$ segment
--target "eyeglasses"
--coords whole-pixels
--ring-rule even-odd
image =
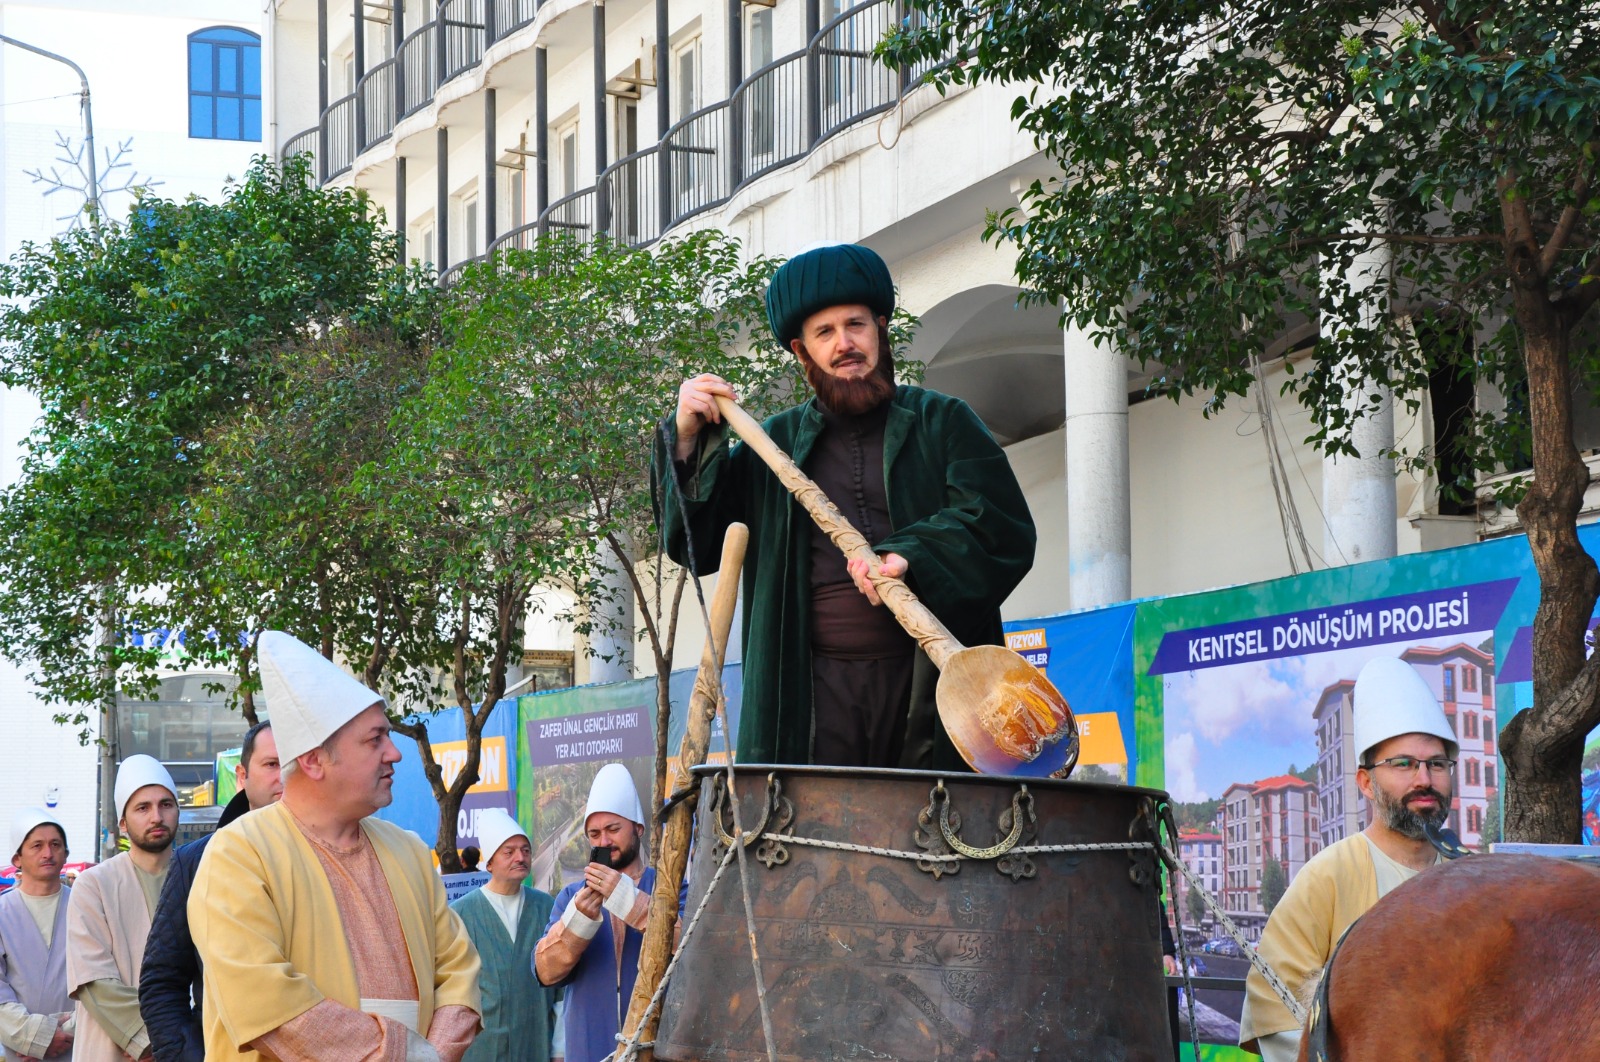
[[[1378,767],[1391,767],[1404,774],[1414,773],[1418,767],[1425,765],[1431,774],[1446,774],[1456,765],[1456,760],[1443,757],[1424,759],[1407,756],[1397,756],[1366,765],[1368,770]]]

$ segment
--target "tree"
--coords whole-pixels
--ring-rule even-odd
[[[731,381],[754,410],[766,407],[790,377],[789,359],[752,338],[763,325],[762,293],[775,263],[763,258],[742,264],[738,241],[716,231],[703,231],[642,250],[604,239],[584,244],[558,234],[465,270],[452,295],[459,303],[451,329],[456,372],[470,365],[478,375],[443,399],[441,414],[472,417],[474,433],[487,430],[492,416],[498,446],[539,460],[519,481],[541,475],[554,493],[529,514],[548,519],[561,555],[547,560],[539,578],[565,583],[584,606],[576,625],[581,633],[597,634],[607,595],[618,591],[599,576],[603,567],[625,572],[656,672],[655,776],[652,806],[660,806],[665,783],[670,674],[686,572],[671,565],[655,544],[649,471],[651,445],[681,381],[698,372],[712,371]],[[497,477],[494,489],[511,493],[517,484]]]
[[[1208,911],[1199,886],[1196,882],[1191,881],[1186,894],[1186,906],[1191,924],[1200,925],[1208,917]]]
[[[1209,412],[1261,382],[1262,350],[1296,319],[1320,320],[1317,356],[1285,384],[1309,410],[1316,431],[1307,441],[1331,454],[1354,454],[1350,430],[1391,392],[1415,409],[1435,377],[1504,396],[1504,410],[1483,408],[1413,462],[1441,470],[1442,491],[1470,497],[1480,472],[1521,469],[1530,451],[1533,477],[1510,485],[1542,584],[1533,635],[1534,706],[1512,718],[1502,733],[1508,838],[1567,843],[1579,839],[1579,764],[1585,735],[1600,722],[1600,659],[1585,663],[1584,634],[1600,588],[1600,573],[1577,539],[1575,524],[1589,476],[1573,437],[1573,394],[1600,386],[1600,352],[1584,324],[1600,292],[1600,200],[1594,185],[1600,105],[1600,14],[1592,4],[1432,0],[1406,5],[1363,0],[1112,4],[1074,0],[1019,11],[1002,0],[911,0],[915,12],[884,48],[897,64],[941,59],[959,46],[966,56],[933,72],[939,85],[988,80],[1026,84],[1012,115],[1062,169],[1064,179],[1034,182],[1020,206],[991,217],[987,235],[1017,244],[1017,275],[1035,298],[1061,304],[1070,320],[1156,368],[1154,389],[1175,399],[1202,394]]]
[[[3,650],[28,668],[46,700],[61,707],[60,720],[86,728],[87,708],[115,696],[119,686],[150,692],[159,652],[127,640],[101,641],[100,626],[130,631],[183,627],[187,618],[168,592],[204,564],[209,543],[195,533],[194,504],[206,485],[207,437],[270,382],[276,349],[383,313],[384,300],[405,284],[393,237],[359,193],[313,188],[303,160],[281,170],[261,157],[218,203],[141,197],[124,223],[70,231],[46,245],[25,245],[0,271],[0,383],[37,394],[44,412],[27,441],[20,478],[0,495],[0,612],[12,633]],[[235,641],[191,639],[195,648],[233,658]]]
[[[1264,912],[1270,915],[1282,897],[1287,887],[1287,876],[1281,863],[1275,858],[1268,857],[1264,865],[1259,890],[1260,902]]]

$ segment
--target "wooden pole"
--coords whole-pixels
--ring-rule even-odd
[[[665,826],[647,928],[641,948],[637,978],[623,1030],[635,1030],[662,979],[676,940],[679,895],[685,874],[696,800],[692,795],[673,807]],[[748,527],[734,522],[726,532],[716,586],[710,606],[710,628],[689,705],[686,730],[679,752],[679,779],[688,778],[690,769],[705,762],[721,684],[722,663],[737,599],[740,572],[748,539]],[[654,1041],[661,1011],[657,1008],[637,1038],[642,1042]],[[636,1056],[643,1062],[652,1062],[653,1052],[645,1048]]]

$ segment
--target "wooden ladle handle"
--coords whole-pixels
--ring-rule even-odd
[[[855,529],[819,487],[797,467],[789,456],[774,443],[761,426],[734,401],[718,395],[716,400],[719,411],[730,426],[767,465],[848,558],[867,560],[869,577],[880,597],[904,628],[919,644],[936,666],[942,670],[948,658],[964,647],[902,580],[878,573],[879,557],[862,535]]]

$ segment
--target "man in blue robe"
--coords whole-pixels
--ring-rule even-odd
[[[607,848],[607,860],[586,865],[583,880],[567,885],[556,898],[546,932],[534,950],[534,970],[541,984],[565,988],[565,1062],[599,1062],[612,1054],[631,1000],[656,872],[645,865],[641,853],[644,817],[635,785],[625,766],[614,763],[605,765],[594,778],[585,812],[585,832],[592,848]]]
[[[548,920],[555,899],[547,893],[524,886],[531,870],[532,852],[528,835],[510,814],[497,808],[478,813],[477,829],[482,851],[490,853],[485,865],[491,880],[450,905],[464,923],[481,959],[482,1028],[462,1062],[550,1062],[552,1055],[553,1010],[560,991],[540,984],[534,976],[532,960],[533,949]]]

